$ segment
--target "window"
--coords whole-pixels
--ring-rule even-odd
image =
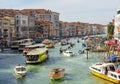
[[[16,20],[16,24],[19,24],[19,20]]]
[[[24,20],[23,19],[22,24],[26,24],[26,21]]]
[[[8,31],[8,29],[4,29],[4,31]]]
[[[114,78],[117,78],[116,74],[115,76],[114,74]]]
[[[118,13],[116,14],[120,14],[120,10],[116,12]]]
[[[17,26],[16,30],[19,31],[19,27]]]
[[[110,75],[113,77],[113,74]]]
[[[120,80],[120,76],[118,76],[119,78]]]

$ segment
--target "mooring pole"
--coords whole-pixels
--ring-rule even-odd
[[[87,60],[88,58],[88,54],[89,48],[88,47],[88,43],[86,43],[86,47],[87,55]]]
[[[88,54],[89,48],[86,48],[87,54],[87,60],[88,58]]]

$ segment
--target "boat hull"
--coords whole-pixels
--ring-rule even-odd
[[[18,76],[24,77],[26,75],[26,71],[25,73],[19,73],[15,72],[15,75]]]
[[[65,74],[65,69],[60,69],[58,68],[58,69],[53,69],[53,71],[50,72],[49,76],[50,76],[50,78],[51,80],[59,80],[59,79],[63,79],[64,78],[64,74]],[[57,70],[57,71],[54,71],[54,70]],[[54,71],[54,73],[53,72]]]
[[[75,55],[73,54],[68,54],[64,52],[63,53],[64,55],[68,57],[71,57]]]
[[[65,78],[64,77],[64,75],[59,75],[61,76],[51,76],[50,79],[53,80],[57,80]]]
[[[120,80],[118,80],[111,78],[106,75],[99,73],[93,70],[90,70],[90,73],[96,76],[106,80],[110,81],[114,83],[120,84]]]

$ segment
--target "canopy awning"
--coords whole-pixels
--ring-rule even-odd
[[[107,41],[106,41],[103,43],[114,46],[118,46],[120,44],[116,44],[118,43],[113,40],[109,40]]]
[[[110,56],[112,57],[108,57],[107,60],[110,61],[116,61],[118,57],[116,56]]]

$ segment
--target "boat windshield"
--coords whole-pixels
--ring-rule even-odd
[[[23,67],[19,68],[16,68],[17,71],[23,71],[27,70]]]
[[[69,52],[71,54],[74,52]]]
[[[38,61],[39,57],[39,55],[27,55],[26,57],[28,61]]]

